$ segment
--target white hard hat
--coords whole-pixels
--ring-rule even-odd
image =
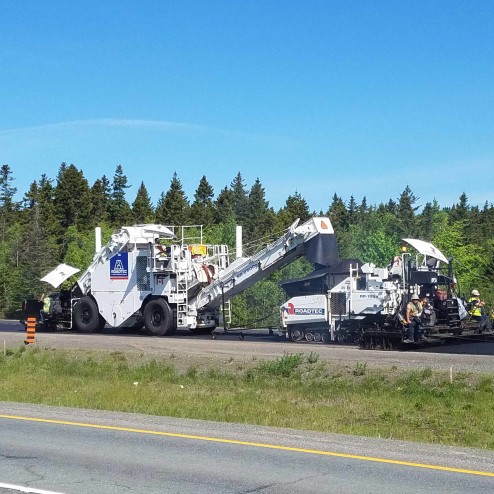
[[[479,291],[474,289],[473,291],[472,289],[471,295],[475,296],[479,296],[480,295]]]
[[[419,300],[419,298],[418,294],[415,294],[415,293],[411,296],[411,300]]]

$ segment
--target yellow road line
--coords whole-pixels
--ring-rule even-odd
[[[239,445],[278,450],[296,452],[317,455],[360,460],[419,468],[483,476],[494,477],[494,472],[479,471],[434,465],[366,456],[303,448],[276,445],[267,443],[261,443],[196,435],[130,428],[87,423],[38,418],[0,414],[0,418],[35,422],[56,424],[126,432],[187,439]]]

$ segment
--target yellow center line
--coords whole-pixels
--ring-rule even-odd
[[[96,424],[28,417],[12,415],[0,414],[0,418],[16,420],[65,425],[98,429],[162,436],[205,441],[254,447],[261,448],[295,452],[317,455],[359,460],[412,467],[482,476],[494,477],[494,472],[480,471],[448,467],[444,466],[396,460],[367,456],[311,449],[245,441],[187,434],[158,431]]]

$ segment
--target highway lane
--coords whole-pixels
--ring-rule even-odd
[[[318,353],[321,359],[345,365],[353,365],[364,362],[369,366],[387,368],[394,366],[406,369],[429,368],[446,372],[452,371],[494,373],[494,341],[458,343],[433,347],[420,351],[397,351],[363,350],[356,347],[333,344],[323,344],[295,343],[287,341],[276,334],[270,335],[267,331],[245,332],[245,339],[240,342],[238,331],[224,335],[220,330],[214,340],[209,336],[194,336],[185,331],[179,332],[178,336],[157,338],[118,329],[106,328],[104,332],[93,334],[81,334],[73,332],[49,333],[40,331],[36,335],[36,344],[39,348],[105,350],[127,352],[135,352],[152,356],[184,356],[206,362],[215,359],[220,362],[233,358],[240,360],[251,361],[254,355],[257,359],[281,357],[286,353]],[[25,336],[22,325],[15,321],[0,321],[0,346],[16,348],[23,344]]]
[[[0,484],[11,484],[67,494],[97,493],[246,493],[251,492],[274,493],[435,493],[494,492],[494,453],[490,452],[425,445],[393,441],[252,426],[154,417],[140,415],[25,405],[0,402]]]

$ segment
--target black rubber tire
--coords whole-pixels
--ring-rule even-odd
[[[73,325],[76,330],[82,333],[91,333],[97,330],[100,324],[100,316],[96,302],[90,296],[83,296],[74,307],[73,312]]]
[[[143,316],[146,333],[155,336],[163,336],[172,333],[173,323],[173,313],[169,305],[165,300],[160,298],[161,299],[151,299],[146,305],[144,309]]]
[[[290,334],[290,338],[294,341],[296,342],[301,341],[305,338],[305,332],[297,329],[293,329],[295,330],[291,330]]]

